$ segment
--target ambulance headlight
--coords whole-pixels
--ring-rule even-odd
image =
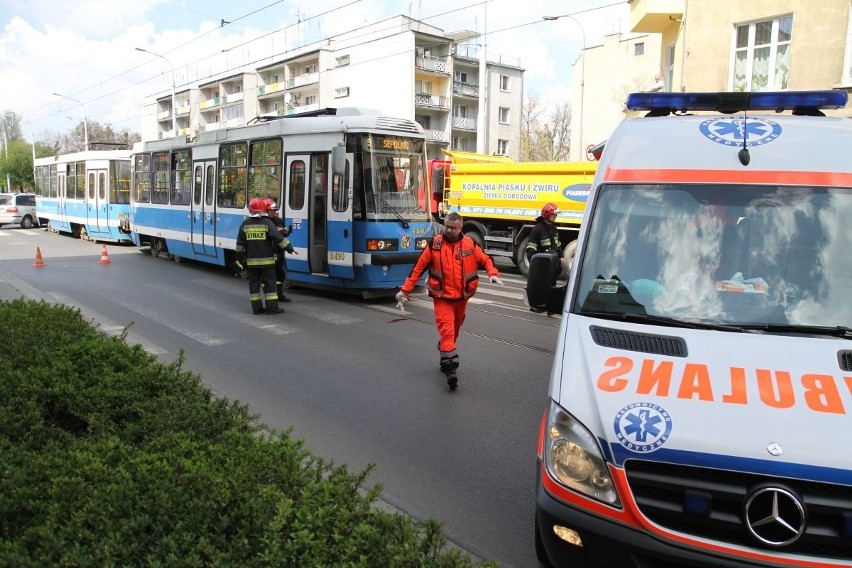
[[[558,482],[575,491],[614,506],[620,506],[620,502],[605,461],[594,437],[581,423],[555,403],[551,401],[544,443],[544,461],[549,472]]]

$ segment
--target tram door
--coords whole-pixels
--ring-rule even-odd
[[[190,216],[191,220],[192,246],[196,254],[211,256],[216,256],[215,238],[216,232],[215,197],[216,163],[215,159],[205,161],[196,161],[194,165],[192,207]]]
[[[352,203],[353,192],[352,187],[352,154],[348,154],[343,161],[327,169],[329,180],[329,195],[327,211],[328,229],[327,227],[329,275],[341,278],[350,279],[355,278],[354,260],[353,210]]]
[[[57,207],[55,212],[58,217],[58,220],[63,223],[67,223],[66,194],[67,175],[67,170],[63,171],[64,168],[58,168],[57,175],[57,185],[56,189]],[[50,195],[47,191],[45,194]]]
[[[107,169],[87,169],[88,184],[87,207],[87,224],[86,229],[88,233],[92,235],[106,233],[109,231],[108,225],[106,187],[107,173]]]

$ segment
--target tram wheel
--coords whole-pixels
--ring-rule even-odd
[[[179,264],[180,263],[184,260],[183,259],[181,256],[177,255],[172,255],[171,258],[174,262]]]
[[[78,235],[81,240],[90,240],[85,226],[80,225]]]
[[[163,241],[159,238],[152,238],[150,245],[150,251],[152,257],[158,257],[165,252],[165,246]]]

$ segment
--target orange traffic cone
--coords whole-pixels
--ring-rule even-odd
[[[46,265],[43,260],[42,255],[40,249],[40,247],[37,247],[36,252],[35,261],[33,265],[35,267],[42,267]]]
[[[101,258],[100,256],[99,264],[109,264],[112,262],[109,258],[106,245],[104,244],[102,247]]]

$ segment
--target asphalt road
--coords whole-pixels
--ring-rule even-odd
[[[168,363],[184,352],[185,368],[196,371],[217,394],[246,403],[269,427],[302,439],[314,453],[356,471],[375,464],[367,483],[382,485],[382,500],[408,516],[440,520],[452,542],[479,558],[495,560],[503,567],[536,567],[533,539],[535,446],[560,318],[529,313],[522,300],[523,279],[511,264],[499,263],[507,285],[499,287],[484,283],[470,305],[459,347],[461,359],[459,391],[450,393],[438,368],[437,338],[429,298],[420,294],[401,315],[391,300],[363,300],[327,292],[293,289],[282,316],[252,316],[245,282],[213,267],[152,257],[130,246],[107,245],[109,264],[101,264],[103,246],[37,230],[10,228],[0,229],[0,300],[23,295],[73,305],[111,334],[127,331],[128,342],[139,343]],[[46,265],[33,267],[37,246]]]

